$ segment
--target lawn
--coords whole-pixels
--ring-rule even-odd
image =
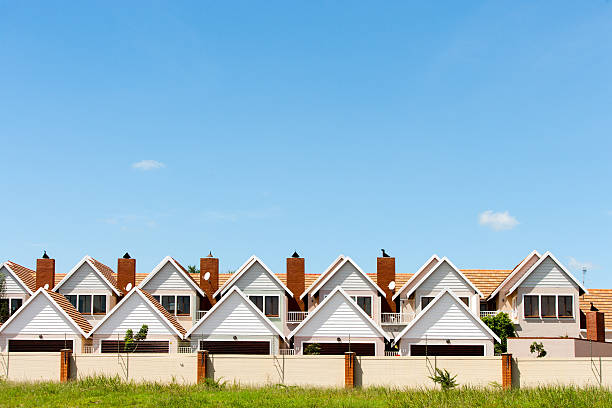
[[[50,383],[22,383],[0,382],[0,406],[5,407],[159,407],[179,408],[184,407],[246,407],[250,408],[273,407],[387,407],[574,407],[612,407],[612,392],[600,389],[551,388],[505,391],[497,389],[457,389],[446,392],[418,390],[406,391],[377,388],[348,390],[331,390],[288,388],[280,386],[254,389],[218,386],[214,384],[193,386],[147,384],[133,385],[110,379],[99,378],[72,382],[68,384]]]

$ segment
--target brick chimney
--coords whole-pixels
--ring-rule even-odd
[[[305,261],[303,257],[302,259],[296,251],[291,258],[286,258],[286,278],[287,286],[294,296],[295,297],[289,299],[288,306],[288,311],[305,311],[305,306],[304,302],[299,296],[305,291]]]
[[[47,286],[47,290],[52,290],[55,285],[55,259],[50,259],[45,250],[42,258],[37,259],[36,266],[36,289]]]
[[[219,288],[219,259],[214,257],[210,251],[208,256],[204,258],[200,258],[200,287],[206,294],[206,298],[202,300],[201,305],[202,310],[210,310],[215,303],[213,295]],[[208,273],[208,279],[205,279],[207,274]]]
[[[604,313],[597,311],[586,311],[586,317],[587,339],[592,341],[605,342],[605,328]]]
[[[130,255],[126,252],[124,256],[118,259],[117,268],[117,281],[119,288],[122,292],[126,294],[130,291],[135,287],[136,264],[136,260],[130,257]],[[130,286],[129,291],[127,288],[128,284]]]
[[[381,308],[383,313],[396,313],[396,305],[392,298],[394,290],[390,289],[389,285],[392,281],[395,285],[395,257],[389,257],[383,249],[383,257],[377,257],[377,285],[385,292],[386,296],[381,303]]]

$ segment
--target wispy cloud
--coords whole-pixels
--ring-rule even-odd
[[[147,171],[159,169],[166,167],[167,166],[163,163],[155,160],[141,160],[141,161],[133,163],[132,166],[133,168],[144,171]]]
[[[588,270],[598,269],[597,265],[591,262],[585,261],[580,261],[573,257],[570,257],[569,260],[568,265],[571,270],[580,271],[584,268]]]
[[[490,228],[496,231],[507,230],[513,229],[515,227],[519,224],[518,220],[514,216],[510,215],[508,211],[502,212],[495,212],[492,210],[488,210],[479,214],[479,224]]]
[[[251,210],[243,210],[227,211],[211,210],[207,211],[203,214],[203,218],[208,221],[236,222],[245,219],[265,219],[277,216],[280,212],[279,208],[274,207],[274,208]]]

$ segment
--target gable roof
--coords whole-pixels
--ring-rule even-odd
[[[542,264],[546,259],[550,258],[561,270],[573,282],[582,290],[584,294],[588,294],[587,290],[554,256],[551,252],[548,251],[544,254],[543,254],[537,262],[531,266],[531,268],[526,272],[523,275],[510,289],[506,294],[511,294],[524,282],[526,278]]]
[[[458,275],[474,289],[476,293],[477,293],[482,297],[484,297],[481,291],[446,257],[443,257],[438,263],[425,274],[423,278],[418,281],[410,290],[407,295],[408,297],[424,282],[443,264],[446,262]]]
[[[8,261],[2,264],[13,276],[25,289],[31,296],[36,290],[36,281],[34,276],[35,272],[34,271],[15,263],[11,261]]]
[[[263,268],[272,278],[275,281],[291,296],[293,296],[293,294],[283,282],[256,256],[252,255],[220,288],[213,294],[213,297],[217,297],[219,295],[224,293],[236,283],[240,278],[242,276],[256,263],[259,263]]]
[[[590,310],[590,304],[592,303],[600,312],[604,313],[604,317],[606,330],[612,330],[612,289],[589,289],[589,293],[579,297],[579,306],[581,311],[586,315]]]
[[[58,293],[39,288],[5,323],[0,326],[0,332],[7,327],[8,327],[11,322],[19,318],[19,315],[38,297],[42,296],[48,299],[56,308],[77,330],[83,337],[87,338],[92,328],[91,324],[84,318],[64,296]]]
[[[133,296],[138,296],[146,302],[162,320],[166,322],[169,327],[183,340],[186,330],[178,322],[175,317],[168,312],[159,302],[154,299],[152,295],[138,287],[136,287],[131,291],[114,307],[111,310],[96,326],[89,334],[90,335],[94,334],[103,324],[107,320],[123,307],[124,304]]]
[[[377,290],[382,296],[386,296],[386,294],[357,264],[349,257],[344,257],[342,254],[309,288],[300,296],[300,299],[309,293],[315,293],[319,291],[331,278],[334,275],[346,264],[349,263],[365,278],[367,282]]]
[[[514,267],[512,271],[495,289],[488,297],[490,299],[497,295],[503,286],[507,284],[510,280],[518,274],[525,264],[526,264],[535,256],[541,259],[541,256],[537,250],[533,250],[529,255],[522,260],[519,264]]]
[[[114,292],[119,296],[123,295],[123,291],[118,286],[113,270],[109,267],[88,255],[86,255],[72,268],[70,272],[66,274],[60,282],[55,285],[52,291],[56,291],[71,278],[82,265],[86,263],[94,270],[111,289]]]
[[[226,295],[222,297],[220,301],[218,302],[187,332],[186,337],[189,336],[223,305],[232,295],[236,296],[240,296],[241,300],[254,312],[255,312],[270,329],[277,334],[285,341],[285,337],[281,331],[262,313],[260,309],[255,306],[244,294],[238,287],[234,286]]]
[[[138,285],[138,287],[142,288],[168,263],[174,266],[176,270],[183,275],[188,283],[200,294],[205,297],[207,296],[194,279],[181,264],[172,257],[166,256],[153,270],[153,271],[146,276]]]
[[[383,337],[388,340],[391,338],[373,321],[371,317],[367,315],[363,309],[357,305],[341,287],[336,287],[314,310],[313,312],[308,314],[306,318],[286,337],[290,339],[315,316],[323,310],[325,309],[325,305],[333,298],[337,296],[342,296],[348,305],[359,314],[364,317],[371,327]]]
[[[433,254],[405,284],[393,295],[392,299],[394,300],[410,285],[419,280],[421,275],[425,272],[428,271],[440,262],[440,259],[437,254]],[[436,263],[430,266],[431,262],[436,262]]]
[[[411,321],[396,337],[393,342],[395,344],[413,327],[422,319],[427,315],[444,296],[449,296],[453,299],[454,303],[462,307],[471,320],[486,331],[490,336],[498,342],[501,342],[500,338],[479,318],[449,289],[445,289],[440,293],[418,314],[416,318]]]

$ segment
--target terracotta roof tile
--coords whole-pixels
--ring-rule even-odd
[[[82,314],[78,312],[74,306],[66,299],[64,295],[50,291],[46,291],[53,299],[72,319],[85,333],[89,333],[92,329],[91,324],[84,318]]]
[[[612,289],[588,289],[590,295],[584,295],[580,297],[580,310],[585,313],[590,311],[590,301],[600,311],[604,313],[605,325],[606,329],[612,330]]]
[[[500,270],[478,269],[462,269],[461,271],[482,293],[485,299],[497,288],[512,271],[513,270]]]
[[[183,326],[179,324],[175,317],[168,312],[151,294],[141,289],[139,289],[147,298],[167,319],[180,333],[184,336],[187,332]]]
[[[22,266],[12,261],[8,261],[9,267],[19,278],[32,292],[36,291],[36,286],[35,271]]]
[[[112,269],[106,265],[102,263],[91,257],[89,257],[89,258],[95,266],[105,277],[114,287],[116,289],[121,293],[123,294],[123,292],[118,286],[116,279],[116,275]]]

